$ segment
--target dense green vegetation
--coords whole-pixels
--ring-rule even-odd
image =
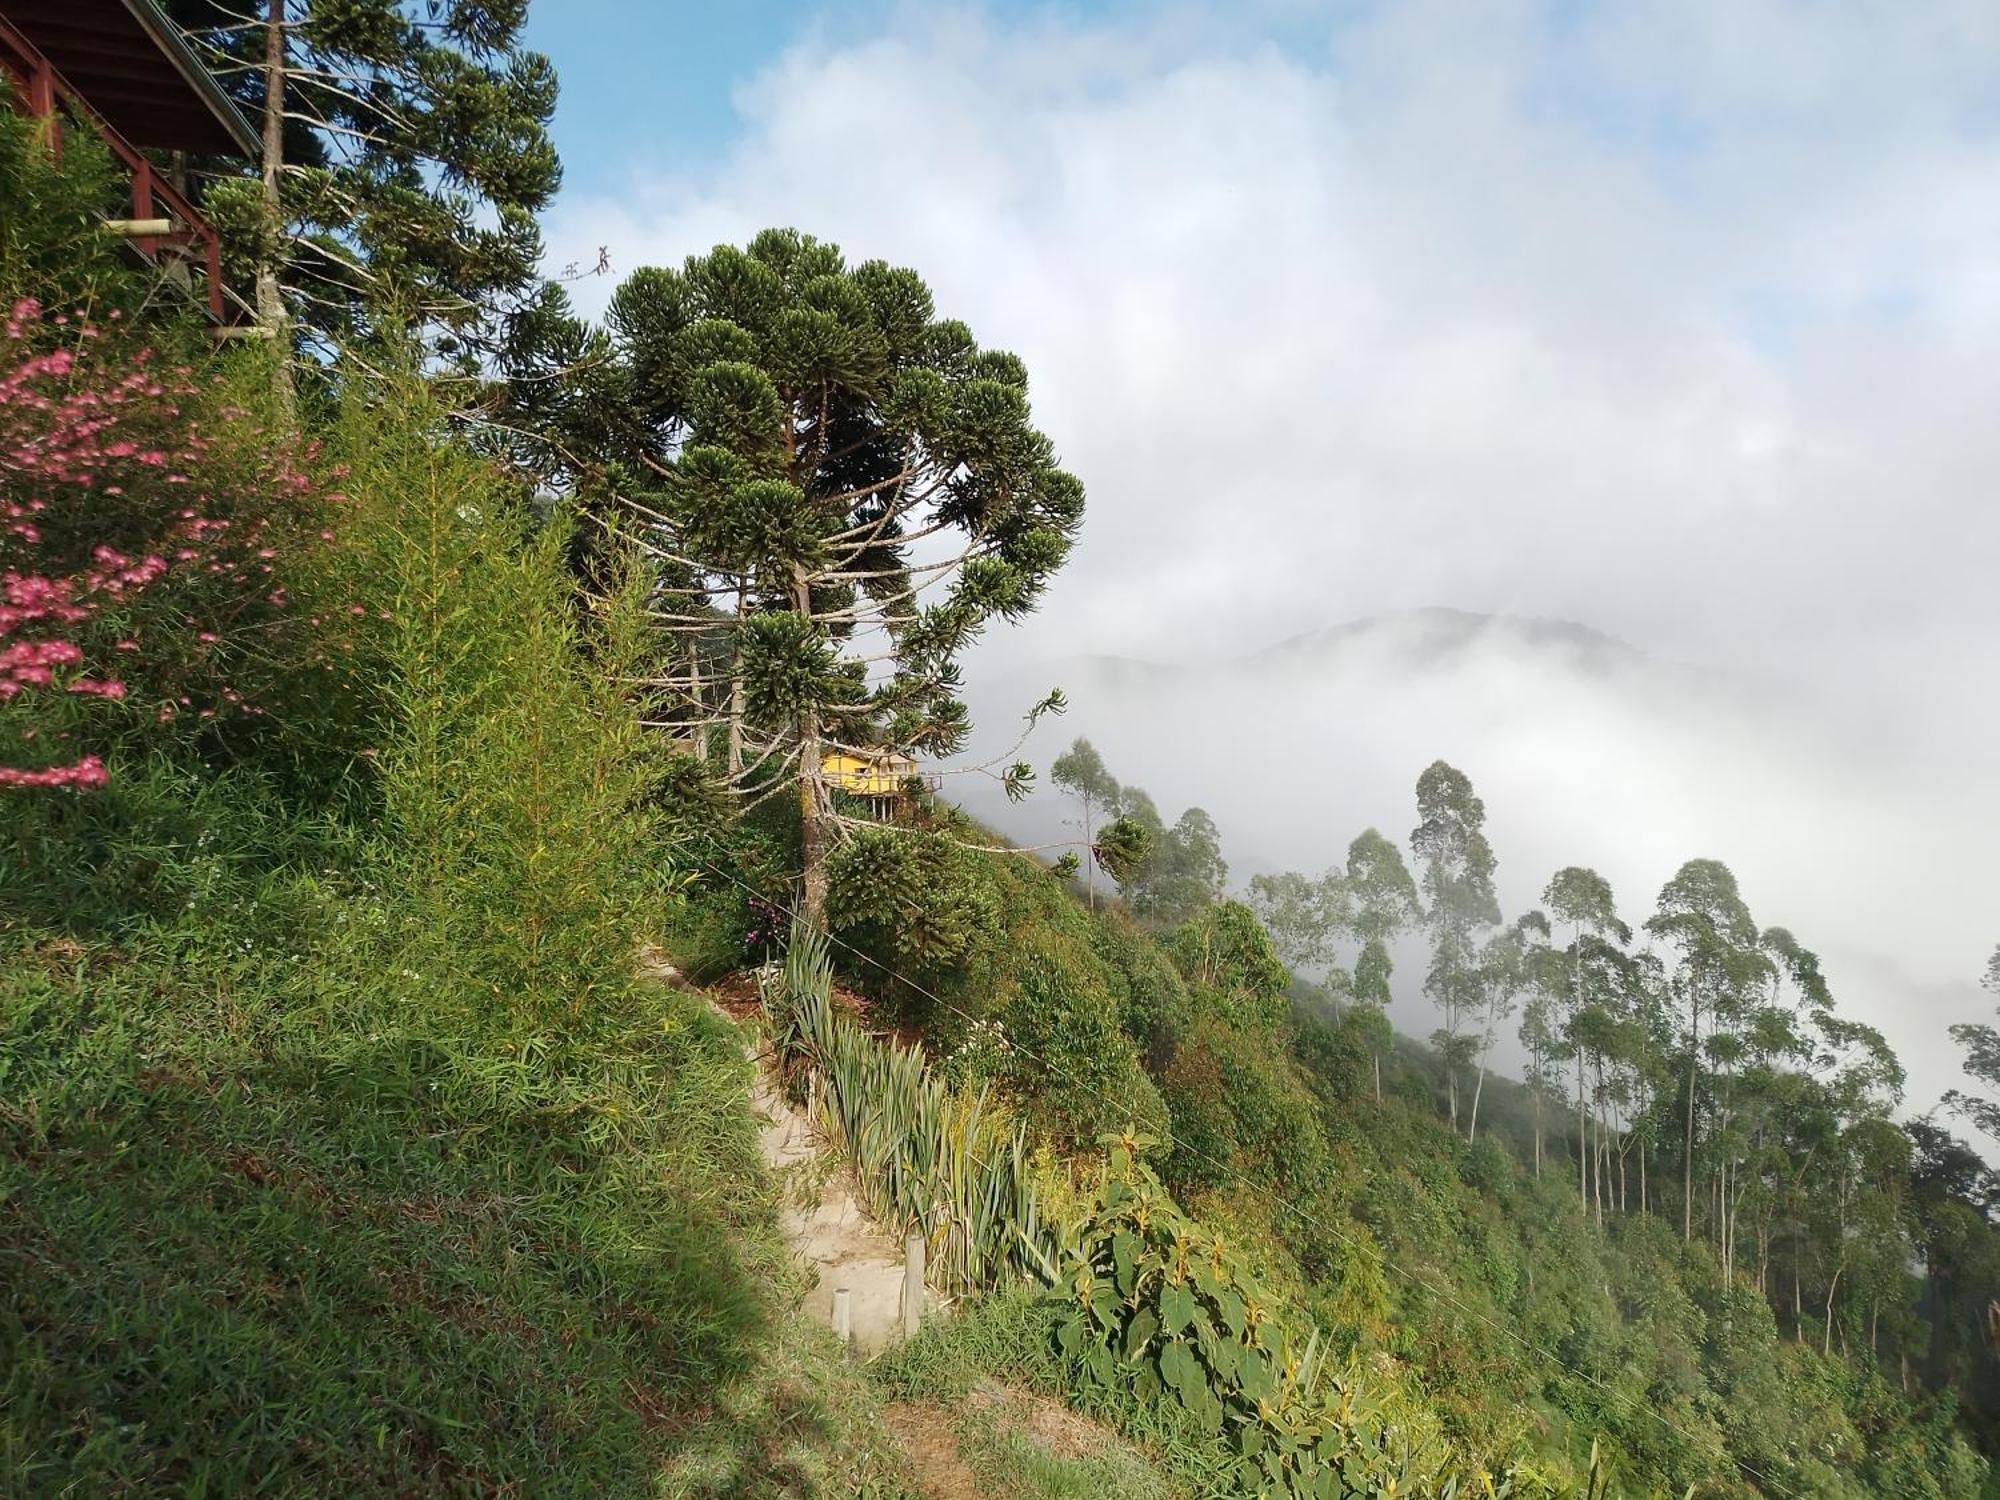
[[[167,310],[95,325],[94,358],[106,371],[193,357],[191,396],[164,380],[105,432],[95,485],[27,471],[22,434],[62,414],[22,396],[57,383],[49,368],[9,388],[6,499],[41,498],[36,536],[10,533],[9,574],[66,578],[121,514],[130,550],[190,536],[182,511],[150,511],[153,495],[202,496],[203,517],[240,519],[274,501],[286,538],[255,587],[290,597],[272,618],[225,609],[207,569],[166,572],[81,620],[30,614],[30,593],[11,588],[10,644],[65,628],[95,665],[100,644],[131,638],[118,696],[27,683],[0,705],[10,765],[35,773],[96,759],[102,787],[10,787],[0,828],[0,1466],[6,1493],[658,1494],[664,1475],[684,1493],[902,1493],[865,1389],[787,1308],[797,1280],[756,1148],[738,1036],[689,996],[634,981],[633,950],[676,900],[676,871],[662,863],[664,764],[610,674],[638,616],[623,604],[577,614],[558,521],[537,521],[521,483],[451,440],[419,385],[348,374],[314,445],[250,411],[271,389],[256,356],[208,356]],[[122,451],[122,434],[178,427],[214,438],[175,450],[197,483]],[[76,327],[17,309],[17,362],[76,344]],[[70,178],[16,177],[40,194],[96,191],[95,164],[73,145]],[[288,454],[306,483],[266,495],[269,454]],[[108,297],[125,273],[107,257],[92,278]]]
[[[1692,859],[1635,924],[1589,868],[1555,871],[1536,910],[1504,915],[1473,781],[1442,761],[1419,773],[1409,848],[1370,828],[1312,873],[1263,874],[1231,900],[1221,829],[1197,806],[1171,822],[1081,741],[1049,769],[1091,863],[1027,858],[917,782],[892,798],[851,798],[822,768],[823,749],[884,758],[961,744],[960,657],[982,630],[1034,607],[1082,523],[1082,492],[1030,419],[1023,366],[937,313],[919,277],[786,230],[629,278],[601,331],[528,276],[554,81],[514,47],[521,7],[451,6],[452,40],[402,6],[291,7],[292,32],[217,33],[235,56],[278,35],[281,70],[351,63],[389,137],[336,161],[328,126],[365,119],[326,88],[288,158],[324,196],[292,205],[238,179],[267,319],[326,342],[304,367],[293,340],[219,344],[88,227],[116,180],[84,140],[57,166],[20,122],[0,116],[0,520],[0,1473],[19,1494],[907,1495],[919,1479],[884,1429],[885,1402],[933,1403],[983,1491],[1008,1495],[1993,1496],[2000,1438],[1995,1177],[1936,1120],[1898,1121],[1902,1072],[1878,1032],[1841,1015],[1809,949],[1754,918],[1726,865]],[[697,983],[757,969],[774,1065],[888,1230],[923,1232],[952,1314],[863,1373],[794,1311],[802,1286],[751,1116],[744,1030],[640,960],[654,946]],[[1418,942],[1441,1025],[1422,1043],[1386,1022],[1398,959]],[[1029,1440],[1026,1391],[1115,1429],[1066,1454]],[[1965,1027],[1972,1076],[2000,1080],[1992,1029]],[[1495,1071],[1510,1022],[1530,1063],[1519,1084]],[[332,305],[306,296],[312,266],[340,268]],[[498,226],[441,249],[484,203]],[[467,416],[470,385],[509,433]]]

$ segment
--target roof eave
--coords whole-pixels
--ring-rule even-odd
[[[241,147],[242,155],[254,161],[261,159],[261,141],[220,84],[196,56],[178,27],[149,0],[122,0],[127,10],[199,95],[226,132]]]

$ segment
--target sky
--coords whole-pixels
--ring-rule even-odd
[[[1091,496],[1080,546],[1036,617],[978,647],[967,676],[1007,680],[1092,655],[1220,662],[1299,632],[1431,606],[1579,621],[1757,702],[1754,727],[1731,707],[1694,774],[1605,808],[1598,828],[1710,829],[1724,807],[1756,826],[1749,862],[1792,840],[1767,906],[1870,932],[1850,971],[1877,1018],[1925,1035],[1924,1088],[1951,1084],[1943,1027],[1987,1009],[1974,983],[2000,933],[1996,662],[2000,662],[2000,507],[2000,13],[1990,0],[1642,0],[996,4],[759,2],[687,7],[542,0],[529,29],[565,81],[556,127],[567,183],[546,227],[554,266],[610,255],[613,277],[576,286],[584,307],[599,308],[620,275],[785,223],[922,271],[945,312],[1027,361],[1037,418]],[[1529,821],[1564,800],[1566,744],[1457,736],[1508,768],[1511,817]],[[1784,809],[1740,798],[1748,761]],[[1171,746],[1147,745],[1145,775],[1175,776]]]

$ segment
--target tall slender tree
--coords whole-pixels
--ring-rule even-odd
[[[1054,761],[1049,771],[1052,784],[1074,796],[1081,806],[1085,852],[1094,853],[1098,817],[1117,806],[1121,789],[1117,780],[1109,772],[1100,754],[1088,739],[1079,737],[1066,752]],[[1095,908],[1094,879],[1097,861],[1093,856],[1086,861],[1086,879],[1089,906]]]
[[[1988,1024],[1962,1023],[1950,1026],[1950,1035],[1965,1051],[1963,1069],[1966,1074],[2000,1092],[2000,1029]],[[1945,1095],[1945,1104],[1990,1136],[2000,1137],[2000,1098],[1968,1093],[1954,1088]],[[2000,1005],[2000,947],[1996,947],[1982,979],[1983,986]]]
[[[1682,1038],[1685,1055],[1683,1158],[1684,1192],[1683,1237],[1692,1239],[1698,1093],[1707,1037],[1703,1027],[1739,1013],[1770,967],[1759,945],[1760,935],[1729,868],[1719,860],[1699,859],[1687,861],[1662,890],[1655,914],[1646,928],[1680,952],[1674,992],[1686,1022]]]
[[[1351,995],[1357,1021],[1361,1024],[1370,1049],[1375,1098],[1381,1100],[1381,1058],[1394,1039],[1386,1014],[1392,999],[1393,958],[1391,948],[1396,937],[1423,917],[1419,893],[1398,846],[1372,827],[1352,840],[1346,857],[1346,885],[1353,905],[1352,928],[1361,945],[1353,963]]]
[[[1575,1064],[1578,1180],[1580,1198],[1588,1207],[1593,1197],[1590,1170],[1597,1153],[1590,1137],[1588,1081],[1611,1037],[1613,998],[1618,992],[1622,951],[1631,938],[1630,928],[1619,918],[1611,885],[1594,870],[1572,865],[1556,872],[1541,896],[1553,921],[1569,928],[1569,941],[1561,954],[1560,971],[1563,978],[1561,1035],[1564,1054]]]
[[[1475,1141],[1488,1059],[1502,1020],[1513,1014],[1517,998],[1534,980],[1533,948],[1548,937],[1549,928],[1546,916],[1538,910],[1529,912],[1488,938],[1480,953],[1480,981],[1484,999],[1476,1052],[1476,1080],[1468,1126],[1468,1141]]]
[[[1295,974],[1323,978],[1335,961],[1338,939],[1352,928],[1353,902],[1344,877],[1339,870],[1328,870],[1316,878],[1293,871],[1255,875],[1249,883],[1248,904],[1270,936],[1275,953]],[[1338,993],[1349,988],[1344,978],[1334,986]]]
[[[1484,833],[1485,808],[1465,774],[1440,759],[1421,773],[1416,790],[1420,821],[1410,838],[1420,871],[1432,954],[1425,987],[1441,1010],[1443,1023],[1432,1039],[1444,1063],[1450,1119],[1455,1129],[1459,1121],[1459,1074],[1472,1055],[1473,1041],[1466,1033],[1466,1023],[1479,1009],[1483,995],[1479,953],[1484,933],[1501,920],[1494,884],[1495,860]]]
[[[1121,819],[1157,829],[1149,855],[1124,884],[1127,896],[1137,914],[1155,923],[1168,924],[1183,921],[1222,898],[1228,867],[1221,853],[1220,832],[1209,814],[1198,806],[1185,810],[1172,826],[1160,830],[1158,815],[1147,798],[1143,805],[1128,797],[1121,805]]]

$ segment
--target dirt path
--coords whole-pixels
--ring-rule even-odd
[[[751,1108],[759,1124],[761,1155],[781,1184],[783,1228],[802,1259],[816,1268],[815,1285],[803,1303],[807,1316],[830,1327],[836,1291],[848,1291],[852,1340],[863,1356],[881,1351],[902,1333],[903,1248],[862,1210],[850,1191],[847,1176],[823,1152],[810,1120],[783,1096],[762,1046],[747,1042],[743,1054],[752,1064]],[[711,995],[689,981],[657,950],[647,949],[638,958],[641,972],[699,997],[724,1017],[737,1021]]]
[[[975,1473],[960,1454],[951,1415],[946,1409],[932,1402],[900,1401],[884,1407],[883,1418],[887,1430],[910,1459],[924,1500],[981,1500],[982,1493]]]
[[[851,1330],[855,1344],[863,1355],[876,1353],[900,1336],[904,1269],[902,1247],[865,1214],[847,1187],[846,1175],[821,1154],[810,1122],[780,1093],[766,1059],[746,1048],[756,1066],[751,1103],[759,1123],[762,1156],[780,1180],[785,1230],[802,1258],[817,1267],[816,1284],[803,1303],[809,1317],[830,1325],[836,1290],[849,1292]]]

